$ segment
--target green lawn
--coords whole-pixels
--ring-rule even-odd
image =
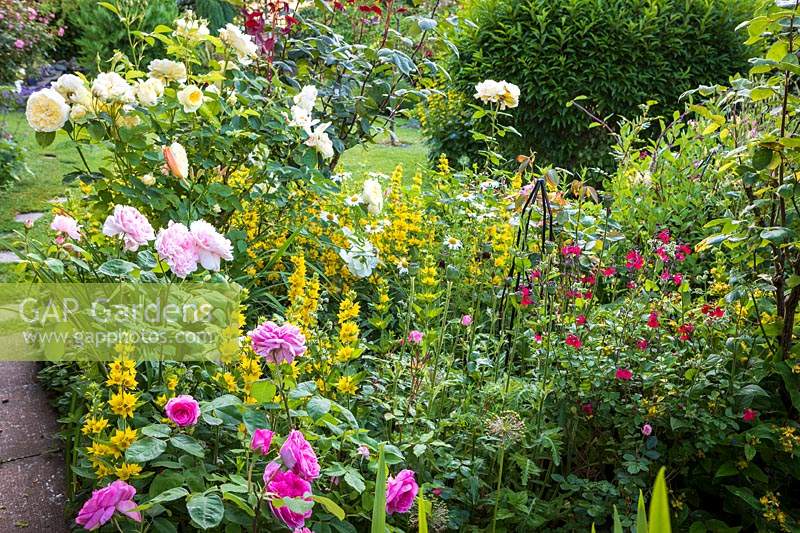
[[[342,156],[341,161],[345,171],[351,172],[356,179],[361,179],[366,172],[378,172],[390,175],[398,163],[403,165],[406,175],[410,174],[420,166],[424,166],[427,161],[427,152],[421,132],[418,128],[398,127],[396,133],[401,145],[393,146],[389,143],[388,135],[383,135],[378,138],[376,143],[372,144],[357,146],[349,150]]]

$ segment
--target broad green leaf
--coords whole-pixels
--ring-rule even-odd
[[[665,478],[665,468],[663,467],[659,470],[654,487],[649,509],[649,533],[671,533],[671,525],[669,513],[669,505],[667,488]]]
[[[180,449],[191,455],[198,457],[204,457],[204,447],[195,439],[187,435],[177,435],[170,439],[170,443],[175,447]]]
[[[54,141],[56,134],[55,132],[35,132],[35,138],[40,147],[44,148],[50,145]]]
[[[335,516],[338,520],[343,521],[346,515],[344,510],[337,504],[332,500],[323,496],[315,495],[311,498],[316,502],[321,504],[330,513]]]
[[[313,420],[317,420],[329,412],[331,408],[331,401],[325,398],[318,396],[313,396],[308,402],[306,406],[306,410]]]
[[[166,449],[167,445],[165,441],[150,437],[146,437],[135,442],[126,450],[125,455],[126,461],[136,463],[142,463],[153,460],[161,455]]]
[[[184,487],[177,487],[166,490],[150,500],[137,507],[137,510],[144,511],[157,504],[178,500],[188,495],[189,493]]]
[[[116,277],[127,274],[140,267],[137,265],[131,262],[120,259],[111,259],[102,264],[98,269],[98,272],[109,276]]]
[[[268,403],[272,402],[275,395],[276,395],[277,389],[276,385],[271,380],[261,380],[253,383],[251,390],[251,396],[260,403]]]
[[[202,529],[209,529],[215,527],[221,523],[224,513],[224,506],[222,500],[219,495],[211,493],[207,495],[203,494],[191,497],[186,504],[187,509],[192,520]]]

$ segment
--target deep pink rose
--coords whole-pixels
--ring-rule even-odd
[[[132,486],[121,480],[117,480],[103,488],[92,492],[92,497],[83,505],[76,518],[76,523],[88,530],[95,530],[110,520],[116,510],[139,523],[142,519],[140,512],[131,511],[138,505],[132,500],[137,490]]]
[[[275,473],[268,485],[268,490],[276,495],[280,498],[301,498],[307,501],[312,501],[312,495],[311,484],[291,471],[280,471]],[[310,517],[312,513],[311,509],[302,514],[291,511],[288,506],[274,507],[270,502],[270,507],[274,515],[281,520],[290,528],[300,528],[304,527],[306,519]]]
[[[262,477],[264,482],[264,486],[268,486],[271,481],[280,470],[280,464],[272,460],[266,467]]]
[[[399,472],[396,477],[389,477],[387,481],[386,496],[386,510],[387,514],[402,513],[408,512],[412,505],[417,495],[419,488],[415,479],[415,473],[407,469]]]
[[[191,395],[180,395],[169,400],[165,407],[166,414],[169,419],[177,425],[181,427],[188,427],[196,424],[200,415],[200,410],[198,402]]]
[[[307,480],[311,481],[320,476],[320,468],[314,451],[301,432],[297,430],[292,430],[285,441],[280,451],[280,455],[284,465],[298,475]]]
[[[625,381],[629,381],[632,379],[633,375],[632,371],[628,369],[624,368],[618,368],[615,373],[615,377],[620,380]]]
[[[280,327],[273,322],[269,321],[260,325],[254,330],[249,333],[253,351],[262,356],[270,363],[284,363],[291,364],[295,358],[301,356],[306,350],[306,341],[305,337],[296,326],[287,323]]]
[[[262,455],[267,455],[269,451],[274,434],[271,430],[265,429],[258,429],[253,432],[251,443],[251,448]]]

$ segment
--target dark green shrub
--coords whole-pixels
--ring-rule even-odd
[[[97,0],[77,0],[75,8],[67,14],[69,23],[75,29],[78,36],[75,40],[79,51],[79,59],[82,65],[89,69],[96,69],[98,56],[101,61],[110,58],[116,50],[120,50],[132,59],[131,48],[128,33],[116,14],[98,4]],[[117,0],[109,3],[116,6],[120,13],[132,22],[132,30],[151,31],[159,24],[171,25],[179,13],[175,0]],[[143,57],[144,62],[153,57]]]
[[[215,34],[218,29],[233,21],[238,12],[234,6],[223,0],[196,0],[194,8],[198,17],[208,20],[209,29]]]
[[[582,94],[589,98],[582,103],[602,118],[613,114],[632,117],[639,114],[638,105],[652,99],[662,104],[656,113],[673,108],[682,92],[702,84],[727,81],[729,76],[746,66],[747,51],[734,28],[749,15],[750,0],[475,0],[466,7],[465,17],[476,25],[462,24],[454,38],[461,55],[446,68],[453,78],[451,85],[465,97],[461,101],[473,103],[474,84],[487,78],[510,81],[521,87],[520,108],[512,110],[514,125],[523,137],[505,139],[507,156],[536,151],[541,161],[566,166],[610,166],[609,147],[612,140],[602,128],[589,128],[590,118],[574,107],[567,108],[565,103]],[[437,122],[435,116],[426,121],[434,156],[443,151],[453,160],[475,153],[470,137],[452,135],[452,124]],[[470,116],[449,106],[445,119]]]

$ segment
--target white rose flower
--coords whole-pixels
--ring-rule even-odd
[[[311,84],[303,87],[299,93],[293,97],[294,104],[308,112],[311,113],[315,105],[318,93],[317,88]]]
[[[502,92],[498,96],[498,100],[500,103],[500,109],[503,110],[507,108],[516,108],[519,103],[520,90],[518,86],[504,80],[498,83]]]
[[[245,65],[250,64],[257,55],[258,48],[256,44],[252,42],[251,37],[245,34],[235,25],[228,23],[225,27],[219,30],[219,38],[226,44],[232,47],[236,52],[240,64]]]
[[[148,66],[150,76],[158,79],[167,84],[171,81],[176,81],[182,83],[186,81],[187,77],[187,72],[185,64],[166,59],[157,59],[150,62]]]
[[[156,78],[147,78],[149,79],[137,82],[135,89],[135,94],[140,105],[146,107],[150,107],[156,105],[159,99],[163,96],[164,90],[164,85],[160,79]]]
[[[80,122],[85,118],[88,113],[88,109],[81,104],[75,104],[70,111],[69,119],[73,122]]]
[[[48,88],[33,93],[28,99],[26,107],[26,117],[29,124],[32,129],[38,132],[54,132],[63,127],[69,117],[70,112],[70,108],[61,94],[54,89]]]
[[[168,146],[163,147],[163,153],[168,167],[175,177],[182,180],[188,179],[189,171],[189,164],[187,154],[184,147],[177,141]]]
[[[494,80],[488,79],[476,84],[474,97],[481,100],[484,103],[497,102],[502,91],[501,85]]]
[[[124,78],[115,72],[99,73],[92,85],[92,94],[96,97],[105,102],[132,103],[135,101],[135,95],[132,87]]]
[[[318,121],[312,119],[311,113],[304,108],[298,105],[291,106],[292,119],[289,124],[291,126],[298,127],[310,132],[312,126],[318,122]]]
[[[155,184],[156,180],[156,178],[151,174],[149,173],[144,175],[140,178],[142,183],[147,186],[151,186]]]
[[[61,94],[68,103],[76,104],[80,104],[85,107],[91,98],[91,94],[85,85],[83,80],[79,77],[73,74],[64,74],[51,84],[51,87]]]
[[[366,204],[368,212],[373,215],[377,215],[383,210],[383,194],[380,182],[377,179],[371,178],[364,181],[361,197],[362,203]]]
[[[334,152],[333,145],[331,140],[325,131],[331,124],[330,122],[320,124],[311,131],[308,131],[308,139],[304,142],[308,147],[313,147],[322,155],[324,159],[328,159],[334,156]]]
[[[192,113],[198,110],[202,106],[204,99],[203,91],[194,85],[187,85],[177,93],[178,100],[183,106],[184,112],[188,113]]]

